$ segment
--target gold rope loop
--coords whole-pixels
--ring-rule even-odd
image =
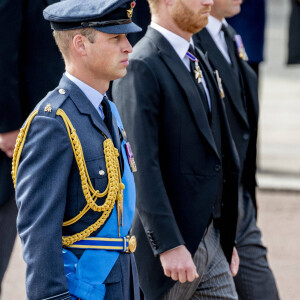
[[[105,134],[101,132],[105,139],[103,143],[103,147],[107,171],[108,183],[106,189],[102,192],[94,189],[91,182],[87,169],[81,144],[75,129],[67,116],[63,110],[58,109],[56,114],[62,118],[66,126],[67,132],[69,136],[76,162],[78,166],[79,173],[81,180],[82,190],[87,203],[81,212],[76,216],[70,220],[63,222],[63,226],[68,226],[73,224],[79,220],[88,210],[92,209],[93,211],[102,212],[101,217],[93,224],[81,232],[67,237],[63,237],[62,240],[64,246],[68,246],[87,237],[103,225],[109,216],[114,207],[116,201],[118,201],[118,207],[123,206],[123,190],[125,187],[121,180],[120,168],[118,158],[119,154],[117,149],[114,146],[112,140],[107,138]],[[13,157],[12,168],[12,177],[15,187],[18,166],[22,151],[30,125],[33,119],[37,114],[39,110],[35,110],[29,117],[25,124],[24,128],[21,129],[17,139]],[[96,201],[100,198],[106,197],[105,202],[101,205],[97,205]]]
[[[37,114],[39,110],[36,110],[31,113],[26,122],[23,128],[21,128],[17,138],[13,155],[12,164],[12,169],[11,173],[14,186],[15,188],[16,184],[16,181],[17,171],[21,155],[28,131],[31,123],[33,119]]]

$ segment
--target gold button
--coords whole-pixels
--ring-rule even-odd
[[[59,89],[58,92],[63,95],[67,92],[63,89]]]
[[[128,252],[133,253],[135,252],[137,246],[137,242],[135,236],[131,236],[129,237],[128,246]]]
[[[99,175],[103,176],[104,174],[105,176],[105,171],[104,170],[100,170],[99,173]]]

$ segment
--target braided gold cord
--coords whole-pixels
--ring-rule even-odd
[[[115,201],[119,198],[118,194],[122,195],[122,202],[123,200],[123,193],[121,192],[125,187],[121,180],[120,170],[118,158],[119,154],[117,149],[115,148],[111,139],[109,139],[103,134],[106,139],[103,143],[104,152],[107,171],[108,181],[107,187],[104,192],[101,193],[93,188],[89,176],[84,158],[81,144],[75,130],[66,114],[60,109],[58,109],[56,114],[62,118],[66,126],[80,174],[83,193],[87,203],[83,210],[75,217],[63,223],[63,226],[71,225],[77,221],[90,209],[94,211],[103,212],[100,218],[93,224],[81,232],[67,237],[63,237],[63,245],[68,246],[87,237],[103,225],[106,220],[109,216],[115,204]],[[107,195],[105,202],[100,206],[95,203],[97,199],[105,196]]]
[[[13,155],[12,164],[12,169],[11,173],[14,186],[15,188],[16,182],[17,171],[21,155],[26,138],[30,125],[33,119],[37,114],[39,110],[34,110],[28,118],[23,128],[21,128],[17,138]]]
[[[109,216],[114,207],[116,200],[118,201],[118,207],[123,206],[123,190],[125,187],[121,180],[120,168],[118,158],[119,154],[117,149],[114,146],[112,140],[107,138],[104,133],[101,132],[105,139],[103,143],[104,152],[107,171],[108,181],[106,189],[102,192],[94,189],[89,176],[86,165],[81,144],[75,129],[67,116],[63,110],[58,109],[56,114],[62,118],[65,124],[71,143],[73,151],[78,167],[81,180],[82,190],[87,203],[81,212],[73,218],[67,221],[63,222],[63,226],[68,226],[76,222],[90,209],[99,212],[103,212],[100,218],[93,224],[81,232],[67,237],[63,237],[62,240],[64,246],[68,246],[87,237],[103,225]],[[18,166],[22,151],[30,125],[33,119],[37,114],[39,110],[35,110],[29,117],[25,125],[21,130],[18,136],[14,152],[12,166],[12,176],[14,184],[15,185]],[[105,201],[102,206],[96,204],[97,199],[105,197],[107,196]]]

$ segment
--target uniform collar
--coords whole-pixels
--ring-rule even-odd
[[[101,103],[103,99],[104,95],[103,95],[99,92],[93,88],[67,72],[65,72],[65,75],[75,84],[79,87],[88,99],[96,109],[97,111],[99,110],[99,106]]]

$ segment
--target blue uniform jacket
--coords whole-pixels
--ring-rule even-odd
[[[118,127],[123,127],[114,104],[110,103],[114,116],[113,120],[114,128],[112,137],[96,110],[80,89],[64,75],[58,87],[48,94],[38,105],[39,113],[32,121],[23,150],[17,174],[16,189],[16,199],[19,212],[17,222],[17,227],[23,246],[23,256],[27,265],[26,278],[27,297],[31,300],[42,299],[70,299],[69,292],[79,298],[92,300],[95,294],[100,299],[104,299],[105,287],[103,283],[119,256],[119,252],[100,250],[87,250],[75,249],[71,251],[62,248],[62,235],[70,235],[80,232],[96,221],[102,214],[98,212],[90,211],[74,224],[66,227],[62,227],[62,222],[72,218],[80,212],[86,203],[81,187],[81,180],[66,127],[61,117],[55,115],[59,107],[67,114],[75,129],[80,140],[87,168],[93,187],[101,192],[105,190],[107,183],[106,167],[103,150],[103,144],[104,138],[101,131],[113,140],[115,146],[123,155],[124,172],[122,180],[125,185],[124,196],[124,225],[121,229],[121,236],[126,236],[131,226],[135,204],[135,193],[133,177],[127,161],[124,146],[125,141],[121,142]],[[115,207],[107,222],[98,230],[91,236],[118,237],[118,228]],[[48,103],[52,106],[52,112],[43,110]],[[98,199],[97,204],[101,205],[104,200]]]

